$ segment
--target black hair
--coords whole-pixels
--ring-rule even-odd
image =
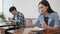
[[[17,10],[15,6],[13,6],[9,8],[9,12],[12,12],[14,10],[18,11]]]
[[[46,0],[41,0],[43,1],[39,2],[38,6],[41,4],[45,5],[43,6],[48,6],[48,10],[47,8],[48,12],[49,13],[53,13],[54,12],[51,8],[49,2]]]

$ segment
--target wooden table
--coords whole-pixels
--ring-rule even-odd
[[[4,28],[0,28],[0,34],[5,34],[5,29]]]
[[[5,29],[2,27],[7,27],[14,26],[16,25],[8,24],[2,24],[2,26],[0,22],[0,34],[5,34]]]
[[[27,34],[35,34],[37,32],[44,33],[42,32],[46,29],[42,28],[35,27],[31,28],[30,32]]]
[[[50,31],[46,30],[42,33],[45,34],[52,34],[59,33],[60,34],[60,29],[57,30],[53,31]]]
[[[60,28],[58,31],[54,31],[48,30],[44,30],[42,34],[54,34],[59,32],[59,34],[60,34]],[[32,30],[31,32],[30,30],[29,34],[33,34]],[[36,31],[36,30],[35,29],[35,31]]]

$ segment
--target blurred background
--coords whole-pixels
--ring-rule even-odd
[[[24,14],[25,18],[37,18],[39,14],[38,11],[38,3],[42,0],[0,0],[0,12],[4,12],[4,14],[7,19],[7,17],[11,17],[13,16],[9,13],[9,9],[11,6],[15,6],[16,7],[18,11],[22,12]],[[54,11],[58,12],[58,14],[60,14],[60,3],[59,5],[60,1],[60,0],[48,0],[48,2],[49,2],[51,6]],[[59,16],[60,16],[60,15],[59,15]]]

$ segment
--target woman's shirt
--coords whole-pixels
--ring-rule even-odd
[[[48,17],[45,17],[44,15],[44,21],[48,26]]]
[[[58,12],[55,12],[48,15],[48,25],[52,27],[60,27],[59,21],[59,17],[57,13]],[[43,14],[40,14],[37,19],[36,23],[33,25],[37,26],[39,23],[42,24],[42,27],[44,22],[44,18]]]

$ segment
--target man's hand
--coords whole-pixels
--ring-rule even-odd
[[[5,19],[2,20],[5,22],[7,22],[7,20]]]
[[[8,20],[12,22],[16,22],[16,21],[9,17],[8,16]]]
[[[11,23],[12,21],[12,24],[16,24],[16,21],[11,18],[8,18]]]
[[[11,24],[16,24],[16,21],[15,20],[11,20],[9,21],[13,23]]]
[[[10,22],[5,19],[2,20],[6,23],[6,25],[10,24],[7,22]]]
[[[14,20],[9,20],[12,22],[16,23],[16,21]]]

